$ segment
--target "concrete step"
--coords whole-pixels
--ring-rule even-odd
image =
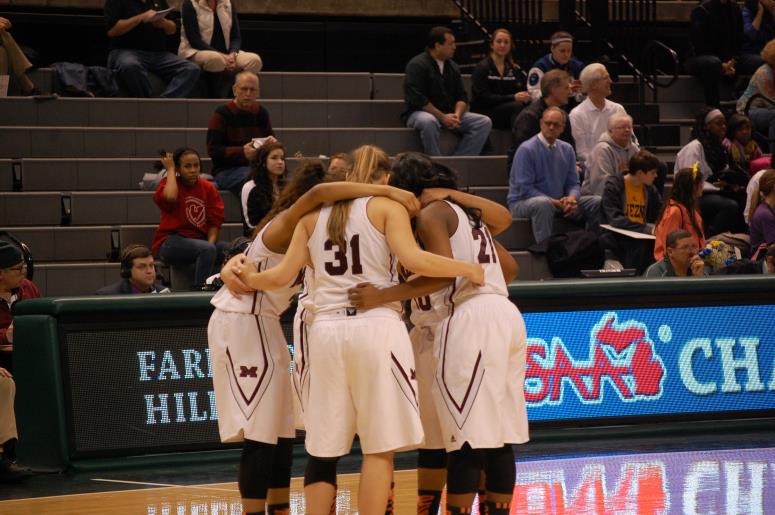
[[[157,156],[162,149],[170,151],[181,146],[188,146],[195,149],[202,155],[206,155],[206,128],[147,127],[137,128],[103,127],[18,127],[0,126],[0,154],[3,158],[88,157],[106,157],[125,158]],[[276,136],[286,146],[286,155],[318,156],[351,150],[364,144],[378,145],[391,155],[403,152],[421,150],[419,137],[413,129],[403,128],[284,128],[275,131]],[[511,144],[510,133],[503,131],[493,131],[490,137],[493,144],[492,155],[504,155]],[[440,143],[443,154],[452,154],[459,139],[454,134],[443,131]]]

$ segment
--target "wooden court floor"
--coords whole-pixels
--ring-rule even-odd
[[[236,482],[226,483],[182,486],[137,482],[137,489],[21,499],[0,502],[0,515],[199,515],[242,515],[242,510]],[[395,514],[408,515],[416,513],[416,470],[404,470],[395,472]],[[337,514],[357,513],[358,474],[338,475]],[[291,487],[291,515],[300,515],[304,513],[302,478],[294,478]],[[128,482],[119,481],[125,489]]]

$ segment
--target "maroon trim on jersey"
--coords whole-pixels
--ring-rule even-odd
[[[399,388],[404,395],[416,411],[419,413],[419,405],[414,387],[412,385],[409,377],[401,364],[391,351],[391,357],[392,363],[391,368],[391,372]]]
[[[437,382],[441,382],[440,386],[443,390],[443,396],[446,405],[459,429],[461,429],[466,422],[469,414],[482,382],[485,371],[480,365],[482,360],[482,353],[480,349],[476,362],[472,370],[467,388],[461,403],[457,403],[451,391],[446,382],[446,368],[447,346],[452,319],[454,315],[454,304],[451,300],[454,290],[454,286],[450,296],[450,301],[452,310],[451,314],[444,322],[446,325],[442,342],[442,353],[440,379],[437,374]]]
[[[260,314],[260,302],[259,305],[259,309],[258,313],[256,311],[256,307],[258,295],[260,292],[262,296],[261,300],[263,301],[263,291],[257,290],[255,290],[253,296],[253,300],[251,310],[252,313],[257,314]],[[257,271],[260,273],[262,271],[261,268],[262,262],[259,262],[257,267]]]
[[[299,351],[301,362],[300,366],[297,365],[296,358],[294,355],[294,381],[292,381],[297,396],[299,400],[301,410],[304,411],[302,399],[305,380],[308,373],[307,369],[306,346],[306,326],[304,322],[305,309],[303,307],[299,317]]]

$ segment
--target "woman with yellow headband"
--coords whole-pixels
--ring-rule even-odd
[[[703,176],[701,172],[699,163],[695,162],[691,167],[683,168],[675,173],[669,198],[664,204],[657,221],[654,233],[656,238],[654,249],[654,258],[658,262],[665,257],[667,235],[676,230],[681,229],[688,231],[696,240],[699,248],[705,248],[705,239],[703,229],[703,222],[699,209],[699,200],[702,194],[703,186]]]
[[[720,110],[706,107],[698,113],[693,130],[693,139],[680,150],[676,158],[674,173],[683,168],[691,167],[698,162],[698,170],[705,182],[702,195],[699,201],[699,207],[705,224],[706,234],[715,235],[724,232],[746,232],[746,226],[742,215],[745,202],[745,195],[743,191],[735,192],[736,185],[730,182],[730,178],[739,177],[742,181],[747,181],[747,175],[730,168],[729,154],[721,142],[726,134],[726,118]],[[744,190],[745,183],[741,186]]]

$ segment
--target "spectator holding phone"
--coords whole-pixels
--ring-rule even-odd
[[[203,288],[206,279],[222,264],[224,251],[229,244],[218,240],[219,231],[224,219],[224,205],[219,193],[210,182],[200,177],[201,164],[199,154],[192,148],[180,148],[173,154],[167,153],[162,159],[162,163],[167,171],[167,176],[162,180],[153,196],[153,200],[161,210],[160,222],[154,235],[152,248],[155,254],[172,266],[195,263],[194,288]]]

